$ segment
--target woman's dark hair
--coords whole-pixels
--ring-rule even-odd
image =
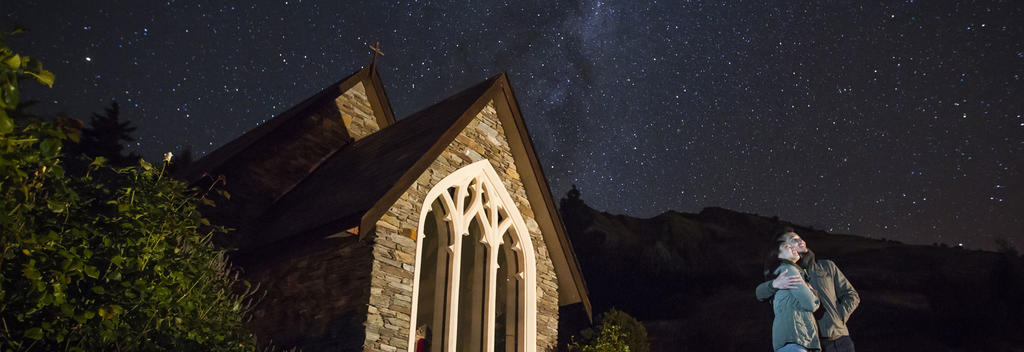
[[[772,241],[773,245],[770,250],[768,250],[764,258],[763,263],[763,274],[766,280],[773,279],[777,276],[773,274],[774,269],[778,267],[780,260],[778,256],[780,253],[780,247],[786,242],[783,240]]]

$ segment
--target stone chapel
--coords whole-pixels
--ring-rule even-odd
[[[552,197],[507,76],[502,73],[400,120],[394,117],[374,62],[191,164],[182,176],[200,188],[215,185],[229,193],[205,213],[212,221],[235,229],[223,244],[232,248],[231,261],[265,294],[255,308],[250,326],[261,344],[307,351],[417,351],[417,346],[429,346],[429,351],[550,351],[558,344],[559,307],[572,306],[573,313],[590,317],[590,306],[582,275]]]

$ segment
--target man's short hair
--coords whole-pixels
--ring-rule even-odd
[[[772,239],[775,241],[784,241],[786,240],[782,237],[786,234],[789,233],[795,233],[795,231],[793,227],[789,226],[783,226],[785,227],[780,227],[776,229],[773,233],[773,235]]]

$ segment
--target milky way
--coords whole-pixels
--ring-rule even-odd
[[[508,72],[554,194],[562,195],[575,183],[591,206],[605,211],[647,217],[669,210],[695,212],[710,205],[782,218],[834,232],[859,234],[921,244],[946,243],[993,250],[1001,237],[1024,249],[1024,13],[1019,2],[915,1],[835,5],[785,1],[774,5],[733,1],[723,3],[667,2],[536,1],[451,3],[351,1],[279,1],[237,6],[180,1],[124,1],[84,2],[7,0],[2,4],[5,24],[22,23],[32,31],[7,40],[18,52],[40,58],[58,78],[54,89],[28,88],[23,96],[41,101],[36,110],[49,114],[63,112],[84,120],[116,99],[124,117],[139,127],[132,148],[150,158],[190,146],[198,153],[209,152],[370,62],[368,43],[382,42],[380,72],[397,116],[404,116],[500,72]]]

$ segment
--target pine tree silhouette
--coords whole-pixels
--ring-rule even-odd
[[[581,192],[577,188],[575,184],[572,184],[572,188],[568,191],[565,198],[561,199],[560,204],[560,208],[563,212],[566,211],[566,208],[575,207],[581,204],[582,202],[580,198]]]
[[[110,107],[106,108],[104,115],[93,113],[88,127],[82,130],[81,142],[78,147],[78,152],[91,157],[101,156],[107,159],[110,165],[120,167],[131,165],[140,157],[136,153],[123,154],[124,150],[122,143],[134,140],[130,134],[137,129],[128,121],[120,121],[120,113],[119,106],[116,101],[112,101]]]

